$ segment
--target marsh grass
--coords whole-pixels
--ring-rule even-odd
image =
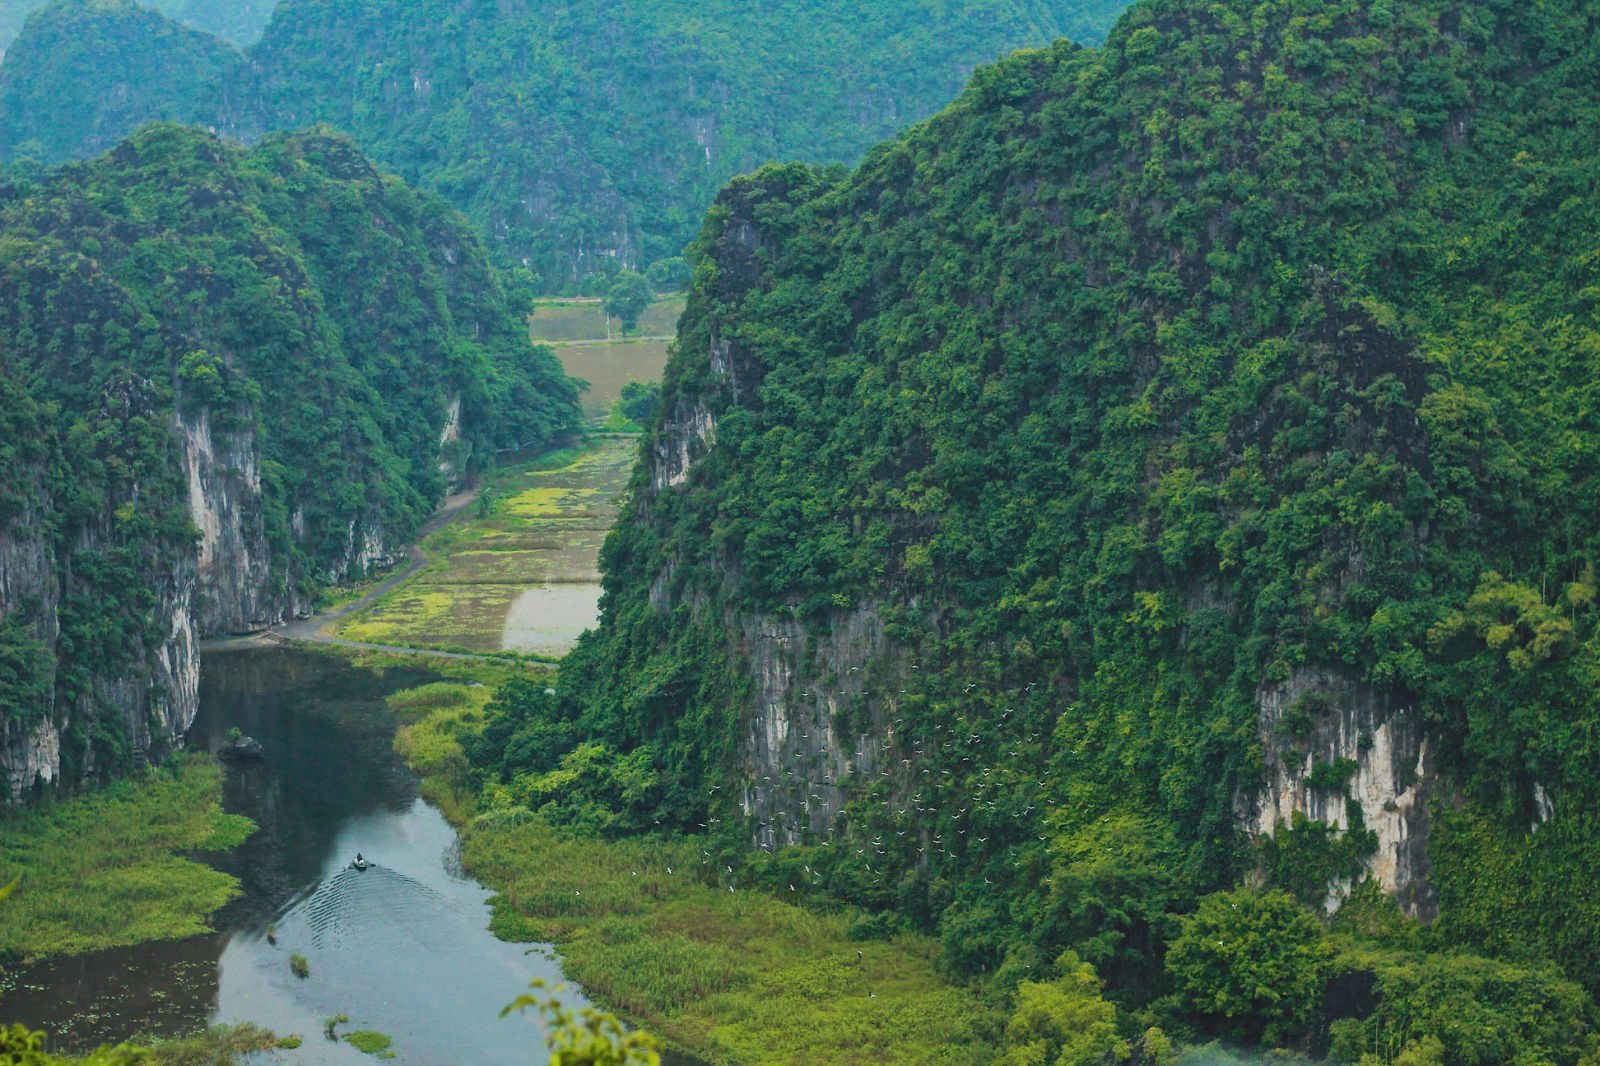
[[[862,914],[846,906],[821,913],[746,885],[731,884],[694,839],[656,836],[603,841],[552,827],[528,808],[478,811],[459,740],[477,729],[492,689],[471,686],[466,675],[453,688],[435,684],[390,697],[392,707],[433,707],[399,729],[395,747],[424,777],[423,791],[461,828],[465,867],[492,889],[490,929],[503,940],[557,943],[566,973],[596,1001],[711,1063],[761,1062],[774,1064],[860,1061],[952,1065],[988,1061],[1004,1020],[973,991],[952,985],[937,969],[938,945],[927,937],[905,936],[862,942],[851,935]]]
[[[191,1035],[155,1040],[148,1044],[147,1058],[139,1060],[151,1066],[230,1066],[245,1061],[256,1053],[278,1049],[293,1050],[301,1045],[297,1036],[276,1037],[271,1031],[249,1023],[234,1025],[219,1025]]]
[[[168,766],[85,795],[0,814],[0,878],[22,873],[22,884],[0,910],[0,954],[16,960],[79,953],[210,932],[209,917],[241,891],[236,879],[188,857],[196,853],[221,853],[237,847],[256,827],[246,818],[220,810],[220,768],[209,758],[189,756],[175,759]]]
[[[384,1058],[394,1058],[393,1054],[390,1050],[394,1041],[386,1034],[373,1030],[357,1030],[343,1035],[343,1040],[363,1053]]]
[[[491,813],[476,820],[464,833],[463,859],[468,869],[500,894],[492,901],[491,929],[506,939],[554,941],[560,946],[565,972],[598,1001],[712,1062],[810,1063],[839,1060],[929,1064],[988,1061],[983,1049],[997,1039],[1002,1019],[973,992],[952,985],[937,972],[938,946],[928,938],[908,936],[866,943],[850,939],[855,912],[818,913],[752,889],[729,885],[711,870],[695,841],[649,838],[604,841],[570,835],[532,817],[501,819]]]

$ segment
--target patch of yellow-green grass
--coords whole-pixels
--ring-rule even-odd
[[[509,608],[523,589],[518,585],[472,584],[445,585],[415,582],[401,588],[339,627],[338,636],[367,643],[485,652],[501,651],[501,635]]]
[[[348,639],[374,643],[391,643],[413,630],[420,629],[426,631],[448,617],[454,604],[454,598],[448,589],[430,588],[413,583],[396,590],[368,609],[342,623],[336,632]]]
[[[492,928],[507,938],[556,941],[566,973],[596,999],[671,1042],[715,1063],[758,1062],[776,1064],[857,1061],[916,1064],[985,1062],[1002,1020],[973,992],[948,982],[937,970],[938,945],[924,936],[862,942],[849,939],[850,914],[819,914],[760,891],[729,887],[706,865],[694,841],[632,840],[604,841],[567,835],[530,816],[518,819],[490,813],[465,830],[463,858],[469,870],[497,892]]]
[[[508,499],[501,505],[504,512],[523,518],[552,518],[587,517],[592,516],[595,499],[600,491],[595,488],[555,485],[542,485],[527,489]]]
[[[210,759],[184,756],[163,768],[90,794],[5,813],[0,819],[0,877],[22,876],[21,886],[0,908],[0,955],[25,959],[86,952],[155,940],[176,939],[209,932],[209,917],[240,891],[237,880],[188,857],[192,852],[223,852],[238,846],[256,827],[247,819],[220,810],[220,768]]]

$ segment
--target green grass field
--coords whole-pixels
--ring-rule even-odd
[[[191,853],[222,852],[236,847],[256,828],[249,819],[220,811],[220,767],[207,757],[180,757],[138,779],[124,780],[96,792],[27,809],[6,811],[0,818],[0,878],[22,875],[20,888],[0,906],[0,955],[15,959],[79,953],[157,940],[178,939],[210,931],[209,917],[240,892],[236,879],[190,858]]]

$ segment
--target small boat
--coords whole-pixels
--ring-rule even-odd
[[[372,863],[365,859],[358,853],[357,857],[351,862],[350,866],[355,869],[365,871]]]

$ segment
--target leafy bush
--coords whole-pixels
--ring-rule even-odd
[[[1307,1036],[1315,1022],[1334,953],[1318,920],[1282,891],[1261,893],[1247,888],[1211,894],[1201,900],[1195,913],[1179,920],[1179,929],[1166,954],[1165,969],[1182,1004],[1208,1028],[1233,1039],[1248,1042],[1286,1043]]]

